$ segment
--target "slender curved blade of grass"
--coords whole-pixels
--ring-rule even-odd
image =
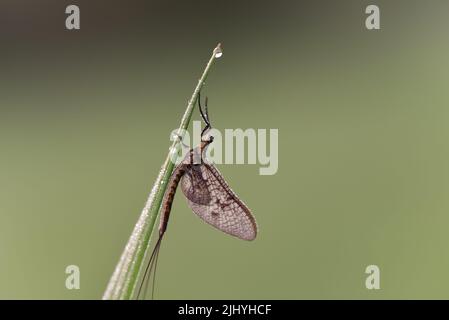
[[[148,251],[151,237],[160,208],[163,197],[170,177],[174,168],[174,162],[170,159],[176,159],[177,155],[177,146],[178,142],[174,141],[169,150],[169,153],[161,169],[139,218],[109,282],[106,290],[103,296],[103,300],[128,299],[132,299],[139,280],[139,274],[142,268],[145,256]],[[215,60],[222,55],[221,45],[219,43],[214,50],[194,91],[189,101],[177,132],[182,140],[185,130],[187,130],[200,91]]]

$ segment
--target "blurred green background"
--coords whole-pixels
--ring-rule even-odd
[[[178,193],[158,264],[157,299],[330,299],[449,298],[449,211],[448,81],[449,77],[448,2],[438,1],[166,1],[37,1],[11,0],[0,3],[0,298],[49,299],[100,299],[169,148],[169,132],[177,127],[196,82],[216,43],[223,42],[224,55],[213,68],[204,91],[209,97],[211,117],[216,128],[279,128],[279,170],[275,176],[259,176],[258,165],[218,165],[231,186],[252,209],[261,229],[257,240],[249,243],[229,237],[201,222],[188,208],[184,197]],[[65,31],[65,7],[73,3],[81,7],[81,31]],[[381,31],[365,30],[365,6],[375,3],[381,9]],[[381,269],[381,290],[366,290],[364,269],[372,263]],[[65,289],[65,268],[72,263],[81,268],[81,290]]]

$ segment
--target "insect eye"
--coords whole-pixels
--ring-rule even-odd
[[[209,139],[210,142],[213,142],[214,141],[214,137],[212,136],[210,136]]]

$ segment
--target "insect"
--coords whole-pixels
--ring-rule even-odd
[[[243,240],[255,240],[257,233],[257,225],[255,219],[250,210],[231,189],[215,166],[207,161],[205,154],[207,148],[215,138],[207,133],[211,128],[207,105],[208,101],[206,96],[204,112],[201,103],[201,98],[199,94],[198,99],[198,105],[200,113],[205,125],[201,133],[201,142],[199,146],[190,150],[185,157],[175,168],[169,180],[167,188],[162,201],[159,228],[159,235],[145,270],[144,275],[137,294],[138,299],[140,295],[144,284],[146,282],[145,293],[149,282],[145,280],[148,274],[150,278],[153,270],[152,297],[154,293],[155,274],[160,246],[166,231],[175,194],[179,183],[189,206],[195,214],[207,223],[224,232]]]

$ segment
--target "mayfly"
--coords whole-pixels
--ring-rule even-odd
[[[231,189],[215,166],[206,159],[206,149],[213,141],[213,136],[206,134],[211,128],[206,99],[204,112],[201,103],[201,99],[199,94],[198,99],[198,105],[200,113],[205,125],[201,133],[201,142],[199,146],[189,151],[184,158],[175,168],[169,180],[167,188],[162,201],[161,208],[158,238],[147,265],[137,295],[139,299],[144,283],[153,270],[152,297],[154,296],[155,273],[159,251],[163,237],[166,231],[175,194],[179,183],[183,193],[187,199],[188,204],[192,211],[208,224],[228,234],[244,240],[254,240],[257,233],[257,225],[254,217],[249,209]]]

